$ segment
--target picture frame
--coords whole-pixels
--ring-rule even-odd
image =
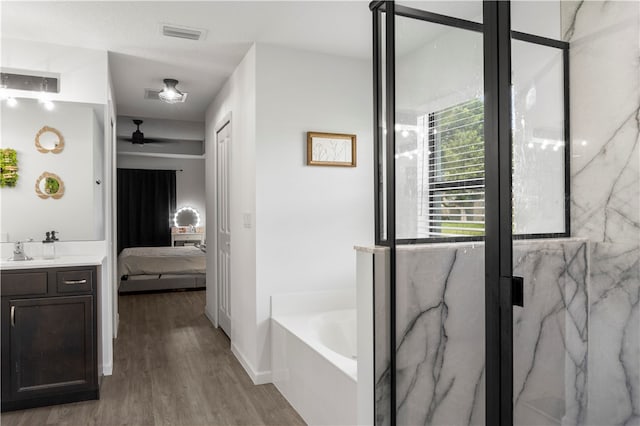
[[[356,135],[352,134],[345,134],[308,131],[307,134],[307,165],[314,166],[356,167]]]

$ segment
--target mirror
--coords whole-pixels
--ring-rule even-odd
[[[200,222],[199,214],[195,208],[189,207],[182,207],[175,213],[174,220],[174,226],[178,227],[181,226],[191,226],[198,227]]]
[[[57,199],[61,198],[64,194],[64,184],[62,180],[58,175],[48,172],[44,172],[36,181],[35,189],[38,196],[43,199],[50,198]]]
[[[39,242],[45,238],[45,232],[54,229],[59,232],[60,241],[99,241],[105,238],[105,207],[106,200],[105,185],[96,182],[105,182],[105,138],[109,136],[110,128],[105,126],[105,105],[78,102],[52,101],[53,106],[49,110],[36,99],[16,98],[17,102],[13,107],[6,102],[0,103],[2,122],[0,129],[0,149],[15,149],[19,163],[19,176],[14,187],[0,188],[0,241],[9,242],[34,240]],[[45,152],[60,151],[54,154],[45,154],[37,147],[38,142]]]
[[[64,138],[60,131],[52,127],[44,126],[37,132],[35,139],[35,144],[38,151],[42,153],[52,153],[57,154],[63,151],[64,147]]]

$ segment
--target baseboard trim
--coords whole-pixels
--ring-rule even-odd
[[[231,346],[231,350],[238,360],[254,384],[255,385],[260,385],[270,383],[272,382],[272,376],[271,371],[256,372],[253,368],[250,363],[242,353],[232,341]]]
[[[214,315],[210,313],[206,306],[205,307],[205,312],[204,310],[205,315],[209,320],[213,326],[217,328],[218,327],[215,320]]]
[[[99,375],[104,376],[108,376],[112,375],[113,371],[113,365],[111,362],[110,364],[104,365],[100,365],[99,368]]]

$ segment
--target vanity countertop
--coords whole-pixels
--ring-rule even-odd
[[[88,266],[101,265],[105,257],[102,255],[81,255],[73,256],[69,255],[67,256],[59,256],[53,259],[34,258],[33,260],[21,261],[15,261],[4,259],[0,260],[0,270],[8,270],[31,269],[38,268],[61,267],[84,266]]]

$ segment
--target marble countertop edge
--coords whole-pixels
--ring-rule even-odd
[[[30,269],[79,266],[97,266],[102,264],[105,258],[105,255],[65,255],[51,259],[35,258],[31,260],[23,261],[15,261],[4,259],[0,260],[0,270],[15,270]]]

